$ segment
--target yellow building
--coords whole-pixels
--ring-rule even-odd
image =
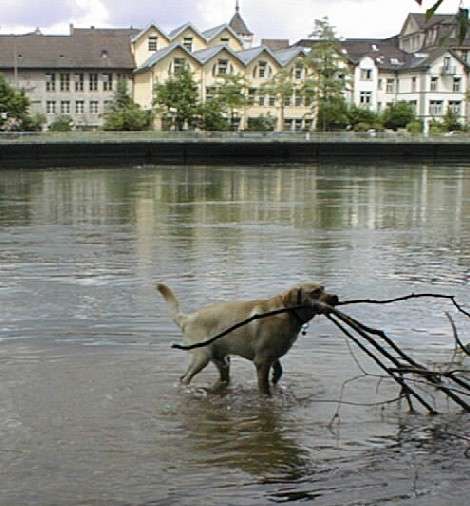
[[[247,84],[248,104],[242,109],[235,111],[237,128],[243,129],[248,126],[251,118],[270,115],[276,119],[276,130],[299,130],[311,128],[311,107],[305,104],[300,92],[285,100],[282,107],[278,98],[267,94],[264,88],[280,70],[285,69],[291,73],[294,83],[300,85],[304,75],[302,61],[306,54],[305,49],[300,47],[286,47],[279,49],[270,48],[265,44],[252,48],[253,37],[240,14],[237,1],[236,11],[230,22],[201,32],[191,22],[181,26],[167,34],[153,23],[132,39],[132,50],[136,66],[134,73],[133,93],[135,101],[145,109],[151,109],[155,84],[165,82],[186,67],[192,71],[199,87],[200,98],[204,101],[210,99],[214,95],[224,76],[231,75],[243,75]],[[156,127],[161,127],[161,118],[157,118]]]

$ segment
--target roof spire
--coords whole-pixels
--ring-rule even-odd
[[[239,13],[240,8],[239,5],[239,0],[236,0],[236,4],[235,9],[236,13]]]

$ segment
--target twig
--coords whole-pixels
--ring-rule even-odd
[[[460,350],[468,356],[470,356],[470,350],[469,352],[464,344],[463,344],[458,335],[456,326],[450,314],[451,313],[445,312],[446,315],[450,322],[453,332],[453,336],[456,343]]]

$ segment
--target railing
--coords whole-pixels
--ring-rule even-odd
[[[367,132],[352,132],[348,131],[324,132],[252,132],[245,131],[233,132],[173,131],[169,132],[157,131],[122,132],[107,132],[103,131],[89,132],[0,132],[0,144],[21,143],[27,144],[62,143],[91,143],[156,142],[237,142],[241,143],[258,142],[321,142],[325,143],[344,142],[388,142],[392,143],[409,142],[423,143],[434,142],[470,142],[470,133],[453,132],[430,136],[422,134],[410,134],[406,132],[393,132],[389,131],[381,132],[371,130]]]

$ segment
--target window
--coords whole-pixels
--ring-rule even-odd
[[[70,114],[70,101],[61,101],[60,108],[61,115],[62,114]]]
[[[441,115],[443,111],[443,102],[440,100],[431,100],[429,103],[429,114],[433,116],[437,115]]]
[[[75,91],[79,92],[83,92],[84,90],[84,74],[82,73],[78,73],[80,74],[76,74],[75,87]]]
[[[359,97],[359,101],[361,106],[371,107],[370,106],[372,101],[372,92],[368,91],[361,91]]]
[[[382,90],[383,88],[383,79],[381,78],[379,78],[377,82],[377,88],[378,90]]]
[[[173,73],[174,75],[178,75],[182,73],[182,72],[185,67],[185,59],[183,58],[174,58],[173,63]]]
[[[112,91],[113,89],[113,74],[111,73],[107,73],[102,76],[104,77],[103,84],[103,91]]]
[[[157,37],[155,36],[149,36],[148,39],[148,51],[152,51],[153,52],[157,51]]]
[[[260,61],[258,65],[258,77],[261,78],[265,78],[267,75],[267,62],[263,61]]]
[[[294,126],[294,120],[292,119],[286,118],[288,119],[284,119],[284,123],[283,128],[284,131],[289,131],[293,130]]]
[[[110,112],[112,111],[113,101],[114,100],[105,100],[103,104],[104,112]]]
[[[224,37],[220,38],[221,45],[222,44],[229,44],[229,38],[227,37]]]
[[[83,114],[84,112],[84,101],[82,100],[78,100],[80,101],[76,101],[75,106],[75,112],[78,114]]]
[[[437,91],[438,87],[438,78],[437,76],[433,76],[431,77],[430,86],[430,91]]]
[[[47,114],[55,114],[56,112],[56,102],[54,101],[47,101],[46,104],[46,110]]]
[[[360,69],[360,80],[372,80],[372,69]]]
[[[228,60],[224,59],[219,59],[217,65],[217,75],[224,75],[228,74],[229,64]]]
[[[61,73],[60,76],[60,91],[70,91],[70,74],[68,73]]]
[[[302,119],[300,118],[296,118],[298,119],[294,119],[294,129],[295,131],[299,131],[302,130]]]
[[[191,52],[192,50],[193,42],[193,38],[191,37],[185,37],[183,40],[183,45],[187,50]]]
[[[300,93],[296,93],[295,96],[295,106],[300,107],[303,105],[303,98],[301,94]]]
[[[98,91],[98,74],[96,73],[90,73],[89,76],[89,90],[92,91]]]
[[[216,95],[217,89],[216,87],[206,87],[206,101],[208,101],[212,100],[215,96]]]
[[[460,115],[461,111],[461,101],[452,101],[452,100],[448,102],[448,110],[453,113],[457,115]]]
[[[99,102],[97,101],[90,101],[89,106],[89,112],[93,114],[97,114],[99,111]]]
[[[46,91],[50,92],[56,90],[56,77],[55,73],[47,73],[46,76]]]
[[[416,90],[416,84],[417,80],[415,76],[414,75],[411,79],[411,92],[415,92]]]
[[[447,56],[443,58],[443,65],[444,69],[449,69],[450,67],[451,62],[451,58],[448,56]]]
[[[254,88],[250,88],[248,91],[248,96],[247,101],[248,105],[254,105],[256,93],[256,89]]]
[[[303,66],[301,63],[297,63],[294,69],[294,78],[298,80],[302,79],[303,75]]]
[[[387,78],[389,79],[386,79],[386,93],[394,93],[395,91],[395,79],[391,78]]]
[[[276,104],[276,99],[275,95],[269,95],[269,106],[275,106]]]
[[[259,95],[258,100],[258,105],[260,106],[264,106],[265,104],[265,96],[263,95]]]
[[[453,92],[460,92],[461,90],[461,78],[459,77],[454,77],[453,80]]]
[[[290,96],[285,96],[283,100],[284,100],[284,106],[288,107],[291,106],[292,101],[292,97]]]

